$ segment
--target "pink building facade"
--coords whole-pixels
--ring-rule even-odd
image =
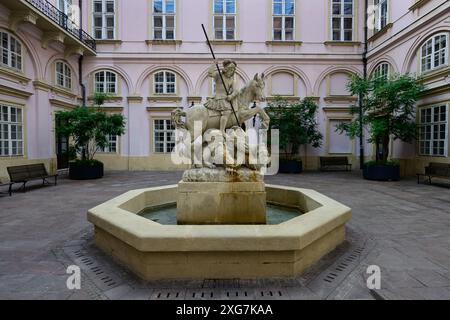
[[[204,102],[213,92],[213,85],[207,73],[212,61],[201,27],[206,25],[219,61],[229,57],[237,62],[237,79],[240,84],[247,83],[257,72],[266,74],[266,95],[269,102],[279,95],[293,101],[306,97],[313,97],[320,107],[318,118],[324,141],[322,148],[304,147],[299,151],[307,170],[316,170],[321,155],[346,155],[358,169],[359,141],[351,140],[335,131],[336,124],[353,119],[348,110],[358,100],[346,90],[346,83],[352,74],[363,73],[364,31],[366,9],[364,0],[128,0],[39,1],[27,0],[0,0],[0,30],[6,39],[3,46],[7,56],[0,66],[0,103],[6,112],[1,124],[7,129],[0,140],[0,179],[7,180],[6,166],[23,163],[45,162],[51,172],[64,167],[66,162],[59,154],[66,147],[64,139],[55,136],[55,111],[74,107],[81,102],[84,86],[88,104],[95,91],[109,92],[113,97],[102,108],[108,112],[123,113],[127,119],[127,133],[121,137],[110,137],[110,146],[97,156],[111,170],[165,170],[180,169],[169,160],[174,138],[169,116],[174,109]],[[422,132],[417,142],[410,144],[392,141],[393,157],[401,161],[403,174],[410,175],[420,171],[429,161],[450,162],[448,155],[450,94],[449,40],[450,28],[450,3],[444,0],[369,0],[369,22],[367,62],[368,75],[384,76],[396,73],[416,73],[424,77],[428,88],[417,105],[417,120]],[[49,21],[36,4],[50,2],[78,23],[81,15],[81,29],[96,39],[95,46],[88,36],[74,37],[76,27]],[[372,159],[374,147],[364,142],[365,158]],[[19,50],[21,65],[13,64]],[[72,6],[81,5],[81,14]],[[18,126],[22,132],[19,140],[17,134]],[[80,77],[80,55],[83,57]]]

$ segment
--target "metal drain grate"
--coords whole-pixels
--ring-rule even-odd
[[[112,272],[106,271],[102,264],[95,259],[90,256],[86,255],[83,249],[78,249],[75,247],[69,247],[64,248],[65,253],[73,260],[76,265],[78,265],[97,287],[103,291],[109,290],[118,286],[121,282],[118,277],[114,276]]]
[[[183,290],[155,290],[150,297],[150,300],[184,300],[185,298],[185,291]]]
[[[360,246],[355,249],[350,253],[346,255],[342,258],[340,263],[335,266],[333,271],[330,271],[322,280],[328,283],[331,283],[338,278],[340,278],[340,275],[346,271],[351,264],[353,264],[360,259],[361,255],[363,252],[365,247],[364,246]]]
[[[240,288],[240,280],[238,279],[205,279],[202,284],[202,288],[219,289],[221,289]]]

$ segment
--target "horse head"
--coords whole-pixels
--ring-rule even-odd
[[[264,92],[265,86],[265,76],[263,72],[260,76],[257,72],[254,77],[255,78],[251,81],[251,85],[252,93],[254,97],[254,101],[261,102],[266,100]]]

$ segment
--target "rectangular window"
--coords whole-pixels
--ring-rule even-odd
[[[159,120],[154,120],[154,153],[171,153],[175,146],[175,128],[173,125],[171,120],[161,119],[157,119]]]
[[[420,109],[419,147],[419,154],[426,156],[448,156],[448,109],[447,105],[437,105],[439,106],[428,107]]]
[[[0,64],[4,66],[9,67],[21,71],[22,69],[22,47],[20,42],[13,36],[6,32],[0,32],[0,47],[1,57]]]
[[[153,39],[158,40],[171,40],[175,39],[176,21],[176,13],[175,0],[153,0]]]
[[[375,14],[375,32],[377,32],[384,28],[388,24],[389,14],[388,9],[389,5],[388,0],[374,0]]]
[[[332,27],[332,41],[353,41],[354,17],[354,13],[353,0],[332,0],[332,19],[331,23]]]
[[[23,155],[23,120],[22,109],[5,105],[0,105],[0,156],[19,156]]]
[[[295,12],[295,0],[273,0],[273,41],[287,41],[294,40]]]
[[[216,40],[235,40],[236,14],[236,0],[213,0],[214,7],[213,10],[214,14],[213,18],[214,34]]]
[[[107,145],[105,148],[101,148],[100,147],[99,152],[106,153],[117,153],[118,151],[118,136],[112,135],[108,135],[107,138]]]
[[[93,5],[93,34],[96,39],[104,39],[108,40],[115,39],[115,0],[94,0]]]

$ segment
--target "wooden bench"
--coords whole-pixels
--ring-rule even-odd
[[[21,189],[25,190],[26,183],[30,181],[43,179],[43,184],[50,184],[47,179],[50,178],[54,178],[54,185],[57,185],[57,180],[58,174],[52,175],[48,174],[44,164],[40,163],[41,164],[36,164],[16,166],[8,167],[7,169],[10,179],[10,183],[22,183]]]
[[[430,161],[429,166],[425,167],[425,173],[418,173],[417,176],[417,181],[418,185],[420,182],[420,178],[423,177],[428,177],[429,184],[433,183],[432,182],[432,178],[450,179],[450,164],[440,163],[431,162]]]
[[[352,165],[348,162],[348,158],[346,157],[320,157],[320,170],[325,172],[327,168],[335,169],[340,168],[345,168],[345,171],[351,171],[351,167]]]
[[[8,191],[7,193],[9,194],[10,197],[12,194],[12,187],[13,183],[12,182],[6,183],[1,183],[0,181],[0,187],[8,186],[9,188],[8,187]],[[0,194],[5,193],[7,192],[1,192],[0,193]]]

